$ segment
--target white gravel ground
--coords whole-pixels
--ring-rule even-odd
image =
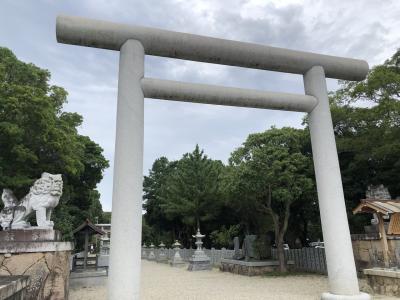
[[[283,299],[287,300],[294,299],[299,299],[303,300],[312,299],[320,299],[321,293],[328,290],[327,278],[323,276],[310,275],[298,276],[276,277],[249,277],[220,272],[216,269],[210,271],[190,272],[185,269],[173,268],[165,264],[158,264],[154,262],[142,261],[142,266],[141,299],[148,300],[162,299],[165,300],[198,300],[202,299],[213,300],[243,300],[247,299],[258,300],[272,299],[276,300]],[[96,287],[88,287],[77,289],[70,289],[70,300],[106,300],[106,286]],[[363,291],[370,292],[364,281],[359,281]],[[373,299],[383,299],[387,300],[399,298],[380,296],[374,296]]]

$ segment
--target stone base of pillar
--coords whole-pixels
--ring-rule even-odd
[[[170,266],[173,267],[180,268],[184,268],[186,267],[186,263],[183,262],[177,263],[170,262]]]
[[[211,266],[210,261],[192,261],[190,260],[189,262],[188,271],[194,271],[211,270],[212,268],[212,264]]]
[[[370,295],[369,294],[360,292],[360,294],[356,295],[340,295],[328,293],[323,293],[321,296],[321,300],[370,300],[372,299]]]
[[[170,266],[173,267],[177,267],[182,268],[186,266],[186,263],[181,259],[173,259],[172,261],[171,259]]]
[[[188,271],[192,271],[211,270],[212,268],[212,264],[211,266],[210,258],[205,254],[203,250],[196,250],[194,254],[189,260],[189,261]]]
[[[153,251],[151,251],[147,258],[147,260],[152,261],[156,261],[156,257]]]
[[[159,256],[157,258],[157,263],[168,263],[168,258],[166,254],[159,254]]]
[[[181,256],[180,257],[179,249],[175,248],[175,254],[172,258],[170,262],[170,265],[173,267],[185,267],[186,265],[186,264],[183,260]]]
[[[147,253],[145,248],[142,248],[142,252],[141,257],[143,259],[147,259]]]

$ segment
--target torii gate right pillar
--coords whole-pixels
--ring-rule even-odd
[[[345,204],[339,164],[328,97],[324,69],[319,66],[313,66],[304,76],[305,94],[315,96],[318,100],[318,104],[309,115],[309,126],[311,138],[320,212],[329,280],[330,293],[323,293],[322,299],[371,299],[369,295],[364,293],[360,293],[348,223]]]

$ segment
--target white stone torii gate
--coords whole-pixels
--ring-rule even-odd
[[[325,245],[330,291],[322,294],[321,299],[371,299],[368,294],[360,293],[351,242],[338,159],[327,93],[326,77],[347,80],[364,80],[369,68],[366,61],[311,53],[221,39],[138,26],[130,26],[108,22],[68,16],[58,16],[57,21],[57,42],[120,51],[117,116],[112,212],[112,226],[110,260],[110,271],[108,286],[108,300],[140,299],[141,231],[142,201],[144,110],[144,97],[160,99],[212,104],[305,112],[309,113],[309,121],[322,227]],[[297,74],[303,75],[306,95],[278,93],[144,78],[144,54],[150,55]]]

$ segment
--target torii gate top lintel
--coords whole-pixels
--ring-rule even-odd
[[[353,59],[273,47],[259,44],[249,43],[185,33],[164,30],[146,27],[121,24],[72,16],[57,16],[56,28],[57,42],[119,51],[122,45],[129,39],[137,40],[141,42],[147,55],[166,57],[218,64],[290,73],[303,75],[314,66],[323,66],[326,77],[338,79],[359,81],[364,79],[369,69],[368,63],[363,60]]]

